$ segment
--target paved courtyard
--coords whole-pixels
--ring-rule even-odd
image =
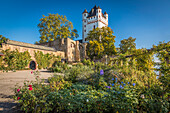
[[[35,77],[34,74],[31,74],[31,70],[27,70],[23,71],[12,72],[4,73],[0,73],[0,113],[2,112],[6,113],[4,112],[17,112],[12,108],[15,108],[16,104],[16,103],[12,98],[12,97],[14,94],[14,89],[16,84],[20,85],[21,86],[23,85],[25,80],[34,81],[35,81]],[[46,79],[52,75],[54,74],[49,72],[50,71],[44,70],[40,70],[40,78],[42,79]]]

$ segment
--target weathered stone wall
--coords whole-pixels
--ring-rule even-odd
[[[65,59],[69,62],[80,61],[80,60],[82,57],[83,59],[85,54],[82,52],[84,52],[83,48],[84,50],[84,47],[80,49],[80,45],[85,46],[82,44],[80,44],[79,41],[75,41],[69,38],[64,38],[66,39],[58,39],[54,41],[40,44],[37,45],[42,45],[47,47],[51,47],[54,48],[59,51],[64,51],[65,53]],[[80,57],[81,55],[81,58]]]
[[[56,50],[52,48],[42,47],[44,46],[39,46],[32,44],[31,44],[20,42],[9,40],[5,43],[2,43],[2,48],[1,46],[0,51],[9,49],[11,51],[17,50],[16,49],[20,52],[28,51],[30,53],[32,61],[35,61],[36,64],[36,58],[35,60],[34,52],[40,51],[44,54],[50,53],[48,54],[54,54],[56,56],[62,56],[60,57],[65,58],[65,52],[63,51],[56,51]],[[27,69],[29,66],[28,64]]]

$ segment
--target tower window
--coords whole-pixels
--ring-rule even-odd
[[[86,30],[83,31],[86,32]]]
[[[95,25],[93,27],[95,30]]]
[[[86,16],[86,14],[83,15]]]
[[[86,22],[86,20],[83,21]]]
[[[86,25],[83,26],[86,27]]]

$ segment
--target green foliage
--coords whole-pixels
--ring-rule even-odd
[[[60,90],[71,86],[73,84],[69,81],[65,81],[64,78],[64,76],[60,75],[55,75],[54,73],[54,76],[48,78],[49,84],[51,88],[51,89],[56,90]]]
[[[8,38],[4,37],[1,35],[0,36],[0,46],[1,48],[1,44],[8,40]]]
[[[121,44],[119,44],[120,48],[120,52],[123,54],[127,53],[130,54],[134,51],[133,50],[137,49],[136,48],[136,43],[135,42],[136,38],[128,37],[130,38],[121,40]]]
[[[87,54],[90,58],[92,60],[94,59],[92,58],[99,59],[106,55],[110,56],[116,54],[116,49],[114,44],[115,42],[115,35],[114,37],[113,32],[111,28],[107,27],[102,27],[104,28],[99,28],[93,29],[93,30],[89,32],[87,39],[88,42],[89,40],[89,43],[87,45]]]
[[[82,81],[88,79],[93,72],[94,74],[94,70],[92,70],[92,68],[87,66],[79,65],[75,66],[74,66],[71,68],[66,70],[64,74],[65,74],[65,79],[67,80],[71,80],[73,83],[77,81]]]
[[[157,46],[153,46],[153,48],[156,54],[156,58],[157,56],[159,60],[160,61],[154,64],[158,67],[158,69],[160,72],[159,80],[162,82],[165,89],[165,90],[169,91],[170,89],[170,83],[169,85],[170,81],[170,62],[169,64],[170,56],[170,42],[164,43],[165,42],[160,42]]]
[[[118,112],[122,113],[137,112],[152,112],[150,113],[159,112],[168,112],[169,104],[166,97],[161,97],[163,89],[161,89],[160,85],[156,83],[152,84],[149,88],[145,87],[140,88],[138,84],[134,85],[135,83],[126,81],[125,82],[117,81],[116,77],[112,78],[108,84],[105,80],[105,77],[102,75],[98,75],[99,82],[95,82],[96,86],[88,84],[78,83],[71,83],[71,81],[65,81],[63,76],[55,75],[49,78],[49,84],[42,84],[41,82],[29,83],[30,82],[25,83],[23,87],[19,87],[15,89],[15,94],[14,98],[16,99],[18,98],[21,108],[24,112],[48,112],[52,113],[57,112],[83,112],[81,113],[90,112],[114,112],[114,113]],[[30,84],[33,90],[29,90]]]
[[[62,39],[60,38],[65,38],[72,37],[70,38],[78,37],[77,31],[75,28],[73,31],[73,27],[72,22],[68,21],[66,17],[66,16],[61,15],[57,14],[49,14],[48,16],[44,16],[43,14],[43,18],[40,19],[41,22],[38,25],[38,27],[41,29],[39,30],[41,37],[40,36],[41,40],[38,42],[41,43],[46,42],[53,41],[59,38]]]
[[[89,66],[93,66],[94,64],[94,62],[92,61],[89,60],[91,59],[86,60],[85,58],[82,62],[83,64]]]
[[[28,51],[22,52],[17,51],[19,50],[11,51],[9,49],[4,51],[3,49],[2,54],[3,52],[4,56],[0,58],[1,60],[1,64],[0,62],[2,69],[7,71],[10,70],[21,70],[25,69],[25,66],[26,68],[31,60],[31,57]]]
[[[44,69],[48,67],[51,67],[54,62],[58,60],[60,60],[62,59],[52,54],[47,54],[49,53],[45,54],[44,54],[40,51],[38,51],[33,54],[35,54],[35,58],[38,65],[39,70],[40,69],[44,68]]]
[[[52,67],[48,69],[51,71],[60,73],[64,73],[66,69],[67,70],[69,68],[68,64],[64,63],[60,61],[55,61],[52,65]]]

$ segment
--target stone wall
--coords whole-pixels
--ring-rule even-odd
[[[11,51],[17,50],[16,49],[20,52],[28,51],[30,53],[31,57],[32,60],[36,62],[36,60],[34,56],[34,52],[40,51],[44,54],[50,53],[48,54],[54,54],[56,56],[61,56],[61,58],[65,58],[65,52],[63,51],[59,51],[58,49],[58,51],[53,48],[42,46],[40,46],[32,44],[20,42],[11,40],[9,40],[4,43],[2,43],[2,48],[1,46],[0,51],[9,49]],[[29,67],[29,66],[30,65],[26,66]]]
[[[85,50],[84,44],[79,43],[79,41],[75,41],[69,38],[64,38],[66,39],[58,39],[54,41],[40,44],[37,45],[41,45],[43,46],[55,48],[56,50],[65,52],[65,58],[68,62],[72,62],[79,61],[84,58],[85,58],[85,53],[83,52],[85,52],[84,48]]]

